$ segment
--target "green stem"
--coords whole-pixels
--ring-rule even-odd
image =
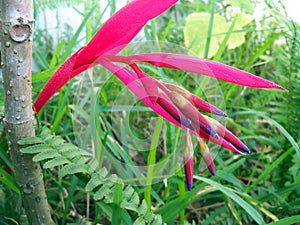
[[[179,194],[179,198],[182,202],[185,198],[185,184],[184,179],[180,165],[177,165],[177,170],[178,184]],[[184,224],[185,216],[185,211],[184,209],[180,212],[179,216],[180,214],[180,224]]]
[[[148,206],[148,212],[150,212],[151,208],[151,190],[152,186],[153,174],[155,163],[155,159],[157,147],[161,131],[162,127],[163,121],[162,117],[159,117],[158,121],[157,121],[153,136],[151,144],[151,146],[149,154],[148,161],[147,165],[148,165],[147,175],[145,193],[145,200]]]
[[[212,6],[211,10],[210,19],[208,30],[206,43],[205,47],[204,58],[208,58],[209,52],[210,43],[212,35],[213,26],[214,20],[214,13],[216,4],[216,0],[212,0]]]
[[[122,202],[123,196],[123,184],[120,182],[119,182],[115,185],[114,190],[114,200],[112,214],[112,225],[120,225],[122,221],[122,211],[123,211],[121,207],[120,206]]]

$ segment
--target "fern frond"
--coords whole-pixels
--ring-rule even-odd
[[[18,142],[21,145],[31,145],[21,149],[21,152],[27,154],[35,154],[34,161],[44,161],[43,167],[48,168],[60,166],[59,177],[61,178],[70,174],[82,174],[89,179],[85,187],[85,191],[94,193],[93,196],[96,201],[103,201],[107,204],[110,204],[116,207],[115,196],[114,198],[115,192],[121,190],[122,200],[118,204],[119,209],[133,212],[136,217],[134,224],[163,224],[161,215],[156,215],[152,212],[148,213],[148,207],[145,201],[140,199],[138,194],[134,189],[134,188],[128,185],[124,187],[124,184],[120,178],[115,174],[109,175],[106,168],[98,168],[98,163],[91,154],[70,143],[66,143],[62,137],[52,135],[50,129],[43,127],[41,132],[38,137],[32,137],[23,139]]]

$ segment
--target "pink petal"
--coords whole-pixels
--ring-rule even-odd
[[[259,88],[275,88],[283,90],[287,90],[282,87],[272,82],[249,73],[227,65],[209,60],[196,57],[178,54],[164,53],[150,53],[148,54],[143,54],[127,56],[108,56],[106,57],[113,61],[127,63],[127,64],[139,62],[145,62],[160,67],[170,68],[190,72],[206,75],[212,77],[232,83],[250,87]]]
[[[152,103],[152,104],[156,104],[156,103],[158,96],[158,91],[157,82],[156,80],[149,77],[145,74],[144,73],[136,64],[130,64],[131,68],[135,71],[137,75],[140,79]]]
[[[65,61],[51,77],[48,81],[47,83],[40,93],[38,97],[34,103],[33,107],[36,111],[38,113],[41,109],[52,96],[55,93],[62,87],[72,78],[83,71],[94,65],[85,65],[81,67],[77,68],[77,70],[73,71],[73,67],[78,56],[78,54],[81,50],[81,49],[75,53],[66,61]]]
[[[102,59],[98,61],[105,67],[119,78],[132,92],[148,106],[156,112],[167,120],[179,127],[186,130],[190,127],[186,126],[182,122],[182,118],[180,122],[179,122],[165,109],[158,104],[153,104],[149,98],[148,94],[144,88],[142,83],[140,79],[137,74],[127,68]],[[221,137],[215,138],[206,133],[202,129],[192,122],[192,127],[191,132],[198,136],[198,135],[203,138],[209,141],[213,142],[239,154],[243,154],[230,143]],[[166,101],[168,97],[163,97],[164,101]],[[192,130],[196,128],[196,132]]]
[[[128,4],[112,16],[102,27],[88,44],[75,53],[65,62],[58,69],[49,80],[36,101],[33,106],[38,113],[45,104],[50,98],[56,92],[72,78],[80,73],[96,64],[95,60],[109,50],[110,54],[119,52],[125,45],[129,43],[148,21],[158,16],[177,2],[177,0],[134,0]]]
[[[146,92],[140,79],[137,75],[137,74],[127,68],[113,63],[105,60],[99,60],[99,63],[105,67],[120,79],[136,96],[157,113],[163,117],[167,120],[180,127],[186,129],[186,127],[185,127],[174,119],[172,115],[171,115],[163,108],[158,104],[153,104],[149,97],[148,93]],[[165,99],[167,98],[162,98]]]
[[[128,44],[136,35],[143,27],[148,21],[156,17],[161,14],[177,2],[179,0],[134,0],[127,4],[127,5],[117,12],[105,23],[88,44],[87,47],[80,53],[85,57],[81,57],[76,63],[76,67],[94,61],[98,57],[104,54],[109,51],[109,54],[116,54]]]
[[[196,107],[207,112],[221,116],[223,116],[227,117],[227,114],[225,113],[221,110],[215,106],[202,99],[197,96],[192,94],[190,97],[190,100],[193,104]]]

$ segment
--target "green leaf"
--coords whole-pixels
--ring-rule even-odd
[[[62,145],[55,148],[60,152],[60,153],[68,158],[72,158],[79,155],[83,155],[82,154],[79,148],[76,146],[70,143],[65,143]]]
[[[5,170],[0,167],[0,182],[1,182],[11,189],[12,190],[19,194],[20,194],[20,191],[17,183],[14,177],[5,171]]]
[[[207,35],[209,26],[210,18],[210,13],[200,12],[202,13],[193,13],[189,15],[186,19],[186,24],[184,30],[184,39],[185,45],[189,50],[189,54],[204,58],[205,54],[204,53],[207,39]],[[216,54],[225,37],[227,32],[230,28],[231,23],[226,21],[226,18],[218,14],[214,14],[214,22],[212,31],[212,35],[210,38],[210,47],[209,51],[208,58],[210,58]],[[235,28],[229,38],[227,42],[227,49],[233,49],[241,45],[245,42],[245,36],[246,32],[241,28],[243,27],[251,22],[253,19],[252,15],[241,13],[236,14],[238,18],[235,23]]]
[[[138,217],[140,218],[137,218],[133,224],[134,225],[146,225],[145,221],[143,217]]]
[[[25,148],[22,148],[20,151],[23,153],[30,154],[41,153],[39,152],[53,151],[53,148],[51,147],[47,144],[39,144],[37,145],[29,146]]]
[[[113,201],[113,193],[110,187],[111,186],[103,185],[94,195],[94,199],[96,200],[100,200],[104,198],[104,197],[108,197],[104,200],[106,200],[106,203],[112,203]],[[109,197],[111,193],[111,198],[109,198]]]
[[[117,183],[114,187],[114,193],[113,206],[112,223],[113,225],[117,225],[121,224],[122,218],[122,213],[123,211],[121,207],[120,207],[123,197],[123,184],[121,183]]]
[[[151,223],[151,225],[161,225],[163,223],[162,218],[160,215],[156,215],[154,219]]]
[[[69,174],[83,173],[87,173],[88,169],[87,170],[88,165],[84,164],[86,165],[70,164],[65,166],[60,170],[59,174],[60,178],[61,178]]]
[[[69,160],[62,156],[60,157],[58,157],[53,159],[46,162],[43,166],[45,169],[51,168],[53,167],[62,165],[72,163]]]
[[[300,215],[295,215],[297,216],[293,216],[286,218],[281,219],[281,220],[269,223],[266,225],[288,225],[295,224],[300,222]]]
[[[229,182],[240,188],[242,190],[244,189],[242,185],[239,181],[232,173],[228,173],[224,171],[221,170],[217,172],[217,176],[223,179],[224,180]]]
[[[103,183],[103,179],[98,174],[94,173],[91,178],[87,184],[85,188],[86,191],[89,192],[91,191],[102,184]]]
[[[137,212],[141,215],[145,215],[147,213],[148,207],[146,202],[143,198],[141,205],[139,207]]]
[[[60,157],[61,155],[56,151],[52,149],[51,150],[42,152],[38,154],[33,157],[33,161],[37,162],[47,159],[52,159],[56,157]]]
[[[243,199],[236,194],[233,190],[229,188],[224,186],[221,184],[209,179],[197,176],[194,176],[194,179],[200,180],[209,184],[215,187],[222,192],[227,196],[230,198],[243,208],[244,208],[247,213],[259,224],[265,224],[264,220],[260,213],[251,205],[248,203]]]
[[[288,156],[293,152],[293,148],[290,148],[289,150],[285,152],[276,160],[262,172],[258,178],[256,179],[255,180],[246,190],[246,192],[249,192],[256,187],[259,183],[261,181],[266,178],[271,176],[271,172]]]
[[[288,132],[285,128],[276,121],[271,118],[271,117],[264,113],[259,111],[246,108],[245,109],[244,107],[245,111],[236,112],[230,115],[243,115],[252,114],[260,116],[271,122],[271,124],[277,128],[288,140],[291,144],[296,152],[299,158],[300,156],[300,149],[298,145],[294,139]]]
[[[25,138],[24,138],[18,141],[18,144],[23,145],[30,145],[39,144],[43,144],[44,142],[42,138],[38,137],[27,137]]]
[[[65,144],[65,140],[61,137],[60,136],[56,136],[51,140],[49,140],[49,144],[53,146],[54,147],[59,147],[64,144]]]

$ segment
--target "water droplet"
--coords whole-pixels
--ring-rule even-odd
[[[22,117],[18,116],[17,115],[16,120],[20,120],[21,118]]]
[[[21,112],[21,108],[19,108],[18,107],[17,112]]]
[[[14,50],[14,54],[17,54],[18,53],[17,50]]]
[[[18,62],[21,63],[24,61],[21,59],[19,59]]]
[[[23,108],[25,108],[25,105],[20,106]]]
[[[9,87],[12,88],[13,86],[13,81],[11,80],[9,84]]]
[[[21,12],[21,9],[19,8],[18,7],[17,12]]]
[[[9,133],[13,132],[9,129],[8,132]]]
[[[7,29],[6,31],[5,29],[4,34],[7,35],[8,33]]]
[[[5,47],[8,47],[6,48],[10,47],[11,43],[10,42],[6,42],[5,45]]]
[[[19,101],[19,97],[15,97],[15,101]]]
[[[8,96],[12,93],[8,90],[6,94],[7,94]]]
[[[20,74],[18,71],[17,76],[21,76],[21,72]]]

